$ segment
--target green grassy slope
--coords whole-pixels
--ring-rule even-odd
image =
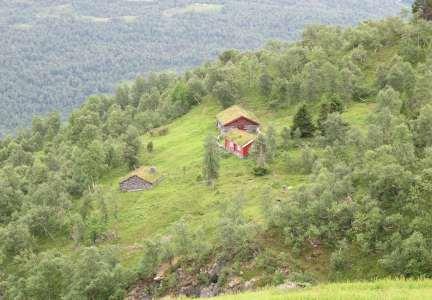
[[[295,187],[307,180],[307,176],[299,172],[287,168],[282,157],[278,157],[273,164],[271,175],[263,177],[255,177],[252,173],[253,162],[246,160],[242,160],[227,154],[221,161],[220,179],[213,190],[198,179],[202,167],[203,141],[208,134],[218,135],[215,126],[215,115],[222,109],[213,101],[208,101],[168,126],[169,134],[159,137],[153,137],[146,135],[142,137],[143,146],[151,140],[156,148],[153,153],[142,152],[141,164],[156,166],[166,177],[158,187],[150,191],[134,193],[122,193],[118,191],[118,181],[127,174],[127,169],[119,169],[107,175],[102,181],[102,190],[113,190],[114,200],[118,208],[118,219],[110,221],[109,228],[117,232],[119,239],[114,242],[120,246],[123,263],[133,266],[141,256],[141,245],[144,240],[166,232],[170,225],[184,216],[191,222],[197,226],[203,223],[216,225],[217,215],[221,204],[235,197],[241,192],[246,196],[246,214],[260,223],[260,205],[263,192],[270,188],[274,193],[284,193],[283,186]],[[273,112],[261,108],[258,101],[249,101],[254,104],[245,107],[254,111],[263,123],[264,127],[271,125],[279,132],[285,126],[289,126],[295,109]],[[368,104],[353,104],[345,113],[346,118],[354,126],[362,127],[366,117],[372,106]],[[299,156],[299,149],[293,149],[288,153],[293,157]]]
[[[221,296],[213,299],[222,300],[247,300],[251,299],[264,300],[310,300],[314,299],[327,300],[340,300],[344,299],[359,300],[398,299],[402,300],[409,299],[429,299],[432,294],[432,280],[409,281],[401,280],[381,280],[374,282],[345,283],[320,285],[315,287],[302,290],[291,290],[291,291],[276,289],[272,289],[251,293],[246,293],[242,294]]]

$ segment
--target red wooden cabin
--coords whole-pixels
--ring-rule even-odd
[[[232,129],[224,138],[224,148],[228,151],[236,155],[241,158],[244,158],[248,156],[252,147],[253,143],[256,139],[256,135],[248,132],[244,130],[236,129]]]
[[[238,106],[234,105],[223,111],[217,115],[217,126],[219,129],[224,140],[224,148],[228,151],[236,155],[241,158],[247,157],[259,131],[260,123],[253,113],[249,112]]]
[[[228,133],[230,130],[235,129],[245,130],[252,133],[255,133],[259,131],[259,127],[260,125],[258,119],[252,113],[247,111],[236,105],[234,105],[223,111],[217,115],[217,125],[222,134]]]

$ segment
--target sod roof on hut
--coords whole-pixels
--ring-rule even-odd
[[[152,184],[153,184],[159,181],[162,177],[162,175],[157,171],[155,167],[143,166],[131,172],[125,177],[121,179],[121,183],[122,182],[134,176],[136,176]]]
[[[217,119],[220,123],[224,125],[236,120],[241,117],[244,117],[251,121],[256,123],[259,124],[259,122],[256,116],[251,112],[247,111],[241,107],[237,105],[234,105],[221,112],[217,115]]]
[[[235,142],[236,144],[240,146],[244,146],[248,144],[256,139],[256,135],[243,130],[236,129],[232,129],[226,136],[226,138],[230,140]]]

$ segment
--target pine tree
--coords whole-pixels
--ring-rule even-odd
[[[208,185],[213,185],[214,181],[218,178],[219,174],[219,159],[220,159],[219,155],[218,146],[216,140],[213,136],[208,136],[205,141],[205,146],[204,144],[205,152],[203,166],[203,176],[207,182]]]
[[[294,132],[298,129],[300,130],[302,139],[303,138],[312,137],[316,128],[314,124],[313,123],[312,118],[306,107],[306,105],[302,105],[299,109],[294,117],[293,124],[292,129],[291,127],[292,132]]]

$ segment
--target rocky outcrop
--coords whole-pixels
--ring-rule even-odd
[[[220,289],[216,283],[211,283],[210,286],[202,288],[199,296],[202,298],[208,298],[217,296],[220,292]]]
[[[180,266],[175,270],[176,286],[167,292],[168,294],[179,297],[190,297],[209,298],[217,296],[221,294],[229,294],[250,291],[256,289],[259,281],[257,277],[246,282],[241,276],[232,276],[227,278],[224,285],[220,287],[220,281],[225,263],[222,261],[216,261],[202,268],[198,272],[192,273],[187,271]],[[139,282],[129,293],[126,300],[149,300],[154,298],[150,292],[154,291],[163,286],[169,275],[169,271],[168,265],[162,265],[156,275],[152,280]],[[201,274],[206,280],[200,280],[198,274]],[[169,266],[177,265],[177,259],[176,263]]]

